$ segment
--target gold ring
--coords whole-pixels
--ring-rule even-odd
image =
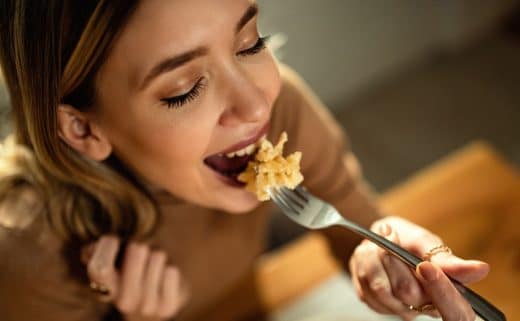
[[[408,310],[420,313],[431,311],[435,310],[436,309],[434,305],[432,304],[425,304],[418,307],[417,307],[413,305],[407,305]]]
[[[443,253],[452,254],[452,250],[447,246],[443,244],[441,244],[432,248],[426,252],[423,256],[423,260],[426,261],[431,261],[431,258],[435,255],[441,253]]]
[[[89,288],[95,293],[103,296],[107,296],[110,295],[110,290],[105,286],[101,284],[91,281],[89,285]]]

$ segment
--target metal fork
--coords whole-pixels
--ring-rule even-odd
[[[344,218],[332,205],[314,196],[310,193],[302,186],[298,186],[294,191],[284,187],[269,190],[269,194],[274,202],[283,212],[287,216],[295,222],[309,229],[320,229],[335,225],[342,226],[360,235],[386,250],[400,259],[409,266],[415,269],[423,260],[398,245],[379,235],[351,221]],[[471,305],[476,314],[486,321],[506,321],[505,315],[498,309],[479,295],[452,278],[449,278],[459,292],[464,296]]]

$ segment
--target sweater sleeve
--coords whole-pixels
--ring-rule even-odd
[[[281,66],[281,73],[283,81],[281,92],[274,111],[273,135],[278,135],[283,131],[287,131],[289,139],[287,146],[287,152],[302,151],[301,171],[304,176],[303,185],[315,195],[331,203],[346,217],[366,227],[370,226],[373,222],[381,217],[380,211],[376,204],[375,197],[363,177],[361,169],[355,156],[352,152],[346,136],[341,127],[335,120],[328,110],[312,91],[296,73],[285,66]],[[346,265],[346,260],[360,239],[349,232],[335,228],[323,231],[330,241],[331,249]]]

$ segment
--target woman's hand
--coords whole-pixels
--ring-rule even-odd
[[[349,263],[352,279],[360,299],[377,312],[384,314],[393,314],[398,315],[404,320],[411,320],[417,316],[418,312],[410,307],[434,307],[434,309],[426,309],[421,312],[436,317],[442,317],[444,321],[457,321],[466,320],[474,321],[476,317],[470,305],[459,293],[447,278],[446,274],[464,284],[476,282],[484,278],[489,270],[489,266],[485,262],[470,260],[463,260],[446,251],[436,251],[430,258],[431,262],[422,262],[415,272],[401,261],[369,241],[364,240],[356,249]],[[433,248],[443,243],[440,238],[428,231],[403,219],[395,217],[387,217],[374,223],[371,230],[382,235],[418,256],[422,257]]]
[[[181,285],[181,279],[179,271],[176,267],[167,265],[167,257],[164,251],[151,250],[147,245],[133,242],[128,244],[125,250],[123,262],[121,270],[116,270],[115,264],[117,255],[120,250],[120,240],[114,236],[103,236],[95,243],[84,248],[82,258],[87,267],[88,276],[96,289],[108,290],[108,294],[98,296],[101,301],[113,303],[122,314],[127,321],[158,321],[168,319],[176,315],[187,299],[186,291]]]

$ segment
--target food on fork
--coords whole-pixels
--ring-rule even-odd
[[[239,181],[246,183],[246,189],[256,194],[257,198],[262,201],[270,200],[268,191],[272,188],[286,187],[292,189],[299,185],[303,181],[303,177],[300,171],[301,152],[295,152],[285,158],[283,156],[283,149],[284,145],[287,141],[287,133],[283,132],[280,137],[278,142],[275,147],[265,138],[261,140],[259,149],[254,159],[248,163],[247,169],[238,176]]]

